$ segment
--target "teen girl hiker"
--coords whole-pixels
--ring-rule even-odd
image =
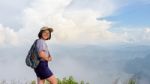
[[[51,84],[57,84],[57,80],[52,72],[48,66],[48,62],[52,61],[52,58],[49,52],[48,47],[45,41],[50,40],[51,38],[51,34],[53,31],[53,29],[48,27],[42,27],[38,35],[39,39],[38,38],[36,42],[37,54],[39,55],[40,59],[38,66],[35,68],[34,69],[35,72],[37,77],[37,83],[40,84],[44,84],[45,80],[49,81],[50,83]]]

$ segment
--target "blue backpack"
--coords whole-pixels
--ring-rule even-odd
[[[35,41],[31,47],[29,51],[27,56],[26,57],[25,61],[27,66],[28,66],[34,69],[35,68],[39,65],[40,61],[40,58],[37,50],[36,43],[37,45],[37,40],[35,40]]]

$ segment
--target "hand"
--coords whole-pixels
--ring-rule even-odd
[[[48,56],[48,61],[52,61],[52,57],[50,56]]]

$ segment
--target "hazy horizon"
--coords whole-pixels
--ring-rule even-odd
[[[119,80],[123,82],[121,84],[131,78],[135,75],[139,76],[140,78],[136,77],[134,78],[139,80],[139,82],[142,81],[146,82],[148,81],[149,82],[144,84],[146,84],[150,83],[150,81],[146,79],[150,78],[150,74],[148,71],[150,67],[147,67],[149,63],[149,62],[145,60],[149,60],[149,57],[150,53],[148,52],[150,48],[150,46],[131,46],[126,45],[122,46],[117,46],[111,47],[107,46],[107,47],[103,46],[103,47],[97,45],[77,46],[68,46],[54,45],[50,44],[49,47],[52,55],[54,59],[53,60],[49,65],[49,66],[58,78],[69,77],[67,76],[72,76],[78,81],[83,80],[88,82],[91,84],[113,84],[114,81],[119,79]],[[24,80],[28,81],[37,79],[34,73],[30,68],[25,65],[25,58],[30,45],[24,45],[26,46],[17,47],[14,51],[13,47],[6,48],[4,49],[0,49],[1,53],[2,52],[3,56],[1,56],[0,65],[1,67],[0,72],[0,76],[1,74],[0,80],[9,80],[7,81],[14,80],[20,80],[24,81]],[[138,83],[141,84],[143,83]]]

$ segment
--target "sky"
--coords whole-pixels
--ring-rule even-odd
[[[135,3],[131,3],[126,6],[122,8],[117,12],[115,13],[111,16],[106,17],[106,19],[113,21],[116,21],[117,22],[117,26],[123,26],[135,28],[139,28],[148,27],[150,26],[149,23],[149,18],[150,20],[149,13],[150,15],[149,9],[150,5],[147,3],[141,3],[133,2]]]
[[[70,43],[71,45],[72,43],[79,44],[101,44],[105,43],[112,44],[125,43],[148,44],[150,40],[149,29],[150,25],[149,24],[149,18],[150,20],[149,13],[150,1],[146,0],[136,0],[132,1],[126,0],[118,1],[120,0],[81,0],[83,1],[77,0],[55,0],[57,1],[49,0],[43,0],[45,1],[37,0],[36,1],[24,0],[22,1],[16,0],[12,2],[6,0],[4,1],[0,0],[1,4],[0,8],[2,13],[0,15],[0,32],[1,36],[0,43],[1,45],[5,45],[5,43],[7,43],[11,45],[19,45],[22,41],[25,42],[28,40],[29,43],[36,35],[42,26],[48,26],[53,27],[55,31],[53,43],[57,43],[57,42],[61,41],[62,44]],[[35,32],[34,34],[32,33]]]
[[[27,52],[30,47],[35,39],[37,39],[37,35],[41,27],[46,26],[52,27],[55,30],[52,34],[52,39],[49,41],[47,43],[53,55],[56,61],[53,62],[52,65],[58,77],[62,77],[70,75],[74,75],[78,80],[83,79],[89,81],[93,84],[97,84],[99,81],[102,84],[109,84],[114,80],[121,80],[125,79],[135,73],[130,73],[131,66],[126,68],[127,64],[133,61],[137,62],[141,62],[143,65],[148,63],[143,63],[149,55],[146,51],[150,50],[149,49],[150,35],[150,1],[148,0],[99,0],[20,0],[15,0],[11,1],[5,0],[0,0],[0,52],[2,52],[0,62],[0,69],[5,64],[4,68],[0,70],[0,75],[3,75],[3,79],[1,76],[0,80],[11,79],[19,77],[23,79],[28,79],[24,73],[30,74],[30,79],[36,79],[32,71],[24,66],[24,60]],[[91,63],[90,69],[88,69],[88,61],[91,59],[96,59],[96,61]],[[142,67],[141,73],[148,73],[145,71],[150,69],[148,68]],[[1,72],[5,72],[4,71],[13,76],[8,77]],[[13,74],[20,70],[23,70],[23,73],[19,73],[15,75]],[[58,67],[61,63],[65,68]],[[70,71],[68,70],[71,66],[74,70]],[[109,76],[115,77],[113,79],[109,79]],[[13,70],[10,73],[8,70],[9,68]],[[61,55],[64,56],[65,59],[61,59]],[[90,77],[86,74],[90,71]],[[79,73],[75,72],[77,67]],[[137,63],[133,63],[134,66],[138,65]],[[113,60],[108,60],[111,56]],[[15,66],[15,69],[13,69],[12,64]],[[93,67],[99,65],[99,68]],[[142,81],[147,79],[143,77]],[[15,59],[14,63],[11,59]],[[80,73],[84,73],[81,77]],[[137,50],[133,51],[135,47]],[[122,61],[120,65],[117,64]],[[104,66],[106,63],[109,65]],[[65,53],[69,51],[71,53]],[[87,55],[86,52],[90,52]],[[105,67],[107,66],[113,66],[111,67]],[[61,73],[62,70],[65,73]],[[102,80],[97,79],[98,77]],[[12,62],[11,66],[9,64]],[[148,74],[147,78],[150,76]]]

